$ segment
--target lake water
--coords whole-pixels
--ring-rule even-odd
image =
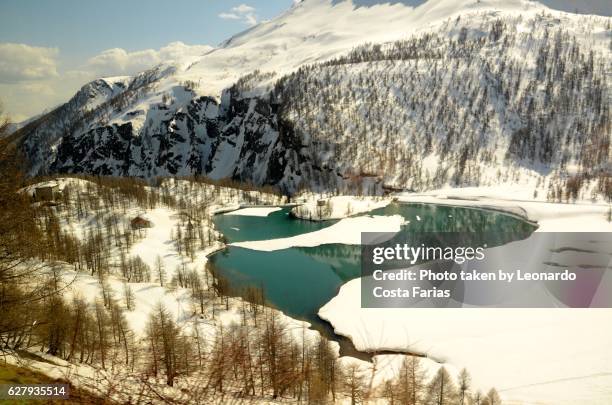
[[[360,247],[340,244],[330,244],[309,248],[292,248],[270,252],[256,251],[232,246],[213,255],[211,260],[221,274],[229,280],[232,287],[238,295],[241,288],[248,286],[257,286],[263,288],[267,302],[292,317],[308,321],[317,329],[325,332],[329,336],[332,332],[328,324],[317,316],[318,310],[336,295],[340,286],[361,274]],[[494,211],[427,204],[404,204],[394,203],[384,208],[372,211],[367,215],[400,215],[410,222],[401,228],[402,236],[416,245],[432,242],[424,240],[422,232],[470,232],[472,240],[462,242],[465,246],[486,243],[491,247],[526,238],[535,230],[534,226],[517,217]],[[287,208],[263,217],[217,215],[214,220],[216,226],[230,242],[279,238],[315,231],[332,225],[336,221],[314,222],[292,218]]]
[[[221,214],[214,217],[214,222],[217,229],[221,231],[230,242],[236,242],[271,239],[293,236],[318,230],[329,226],[338,221],[331,221],[319,222],[299,220],[289,216],[290,208],[285,208],[271,213],[266,217],[235,215],[225,215]]]

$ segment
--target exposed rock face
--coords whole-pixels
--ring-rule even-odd
[[[28,134],[23,145],[33,163],[43,154],[43,145],[49,152],[45,159],[31,166],[31,174],[41,174],[49,172],[80,173],[122,176],[135,176],[147,178],[170,175],[185,176],[199,174],[218,178],[230,178],[261,184],[298,184],[292,174],[297,166],[296,153],[293,148],[300,145],[292,138],[293,134],[290,124],[279,125],[277,116],[271,104],[263,97],[241,98],[235,92],[223,98],[228,101],[222,105],[211,97],[193,97],[186,106],[179,108],[160,104],[149,109],[145,127],[136,128],[130,119],[143,114],[137,111],[126,113],[128,120],[123,123],[110,123],[106,125],[91,125],[91,130],[67,132],[62,129],[62,123],[80,120],[77,105],[83,105],[77,97],[55,111]],[[64,136],[50,136],[42,142],[38,141],[51,132],[61,127],[58,132]]]
[[[54,148],[64,135],[70,134],[74,123],[88,111],[120,94],[128,88],[128,78],[119,78],[113,81],[102,79],[98,79],[87,84],[80,89],[71,100],[47,114],[44,115],[30,123],[20,130],[24,134],[23,143],[31,164],[31,173],[46,173],[55,158]]]

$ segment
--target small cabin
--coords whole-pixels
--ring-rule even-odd
[[[327,204],[327,200],[323,199],[319,199],[317,202],[317,206],[320,207],[325,207]]]
[[[136,230],[137,229],[151,228],[152,226],[152,222],[140,216],[138,216],[131,220],[131,228]]]
[[[384,195],[387,195],[395,193],[408,192],[412,192],[410,193],[416,192],[414,189],[410,188],[406,188],[398,187],[391,185],[383,184],[382,188],[383,190]]]
[[[51,184],[49,185],[39,186],[35,188],[34,193],[34,197],[35,201],[53,201],[59,193],[59,186],[56,184]]]

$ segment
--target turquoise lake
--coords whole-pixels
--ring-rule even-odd
[[[221,274],[228,279],[237,296],[245,286],[257,286],[263,288],[266,302],[292,317],[309,321],[316,329],[329,331],[329,325],[317,316],[318,309],[334,297],[342,284],[361,275],[360,259],[361,251],[359,246],[329,244],[310,248],[292,248],[270,252],[257,251],[231,246],[213,255],[211,260]],[[434,232],[437,237],[445,232],[469,232],[471,240],[461,242],[466,245],[486,243],[491,247],[526,238],[535,230],[535,226],[517,217],[495,211],[426,204],[413,204],[394,203],[363,215],[400,215],[410,222],[401,228],[401,236],[415,244],[431,243],[422,232]],[[285,208],[264,217],[217,215],[214,220],[216,226],[230,242],[271,239],[292,236],[321,229],[333,225],[336,221],[313,222],[294,218],[289,215],[289,209]]]

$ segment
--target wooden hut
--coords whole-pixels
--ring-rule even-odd
[[[131,225],[132,229],[139,229],[148,228],[152,227],[152,223],[148,220],[140,216],[138,216],[131,220]]]

